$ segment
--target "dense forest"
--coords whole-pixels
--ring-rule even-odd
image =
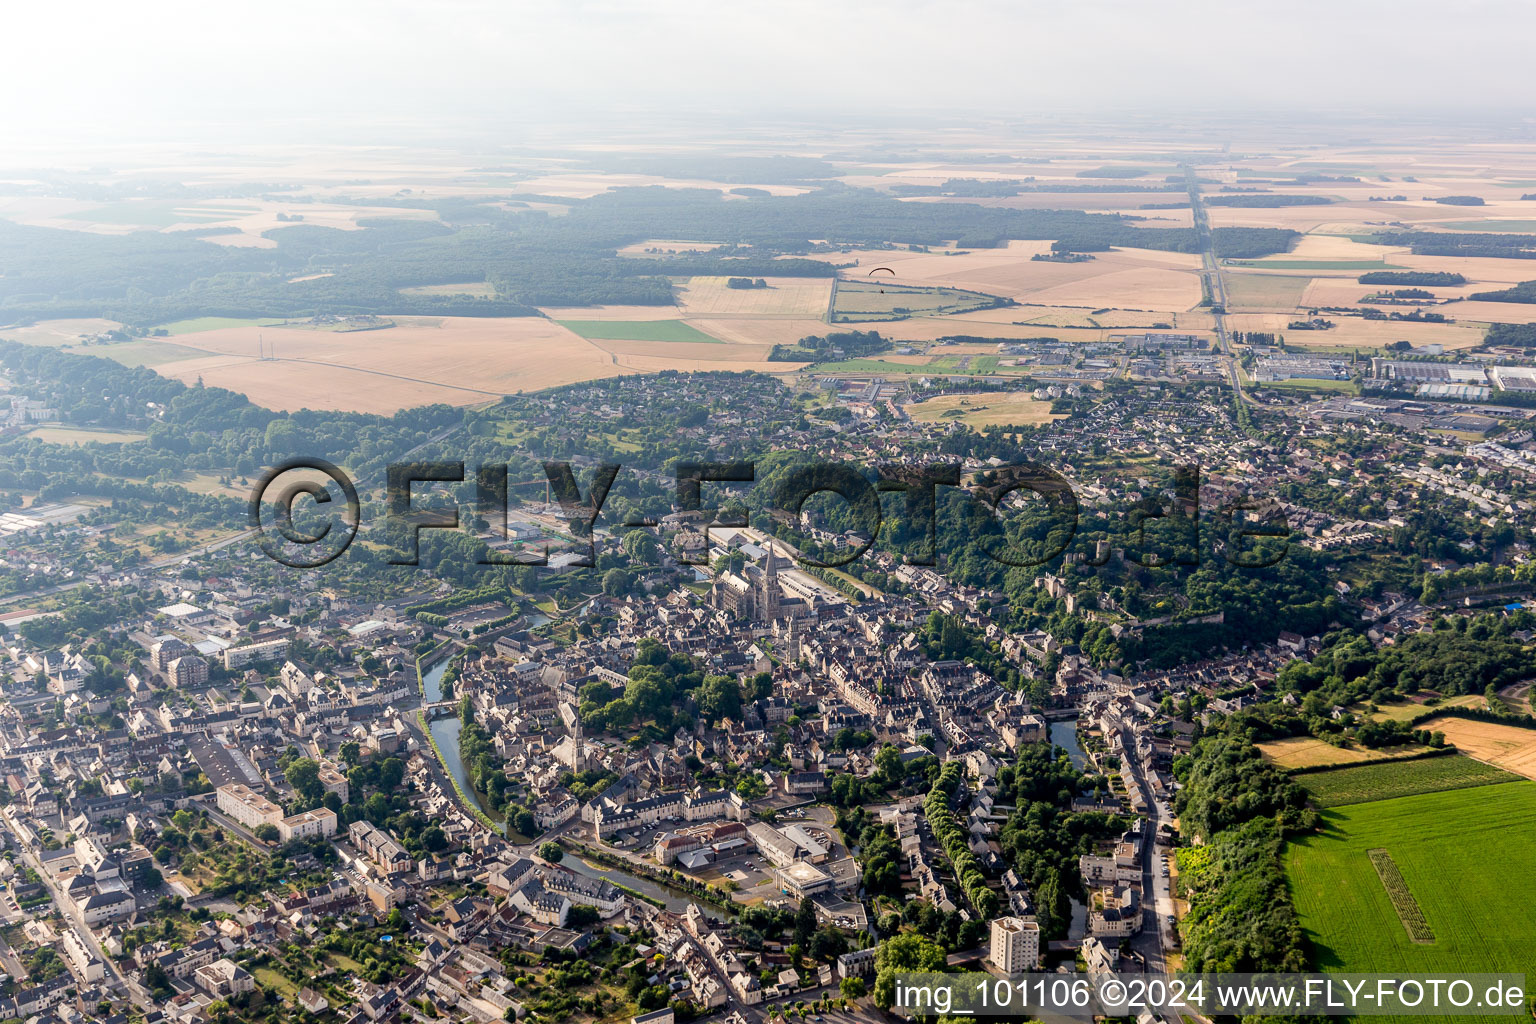
[[[1431,286],[1458,286],[1466,283],[1465,277],[1459,273],[1420,271],[1375,271],[1360,275],[1357,279],[1358,283],[1376,285],[1389,285],[1393,284]]]
[[[1281,860],[1285,832],[1315,827],[1316,811],[1306,807],[1306,791],[1266,761],[1237,724],[1217,718],[1212,733],[1199,740],[1191,753],[1175,761],[1175,773],[1183,785],[1174,803],[1183,829],[1200,837],[1204,845],[1179,851],[1180,882],[1191,907],[1181,922],[1187,967],[1196,972],[1300,971],[1307,968],[1305,937],[1291,901]]]
[[[1401,231],[1397,232],[1384,232],[1371,237],[1378,244],[1396,246],[1408,246],[1415,255],[1536,259],[1536,235],[1517,234],[1432,232]]]
[[[1468,297],[1473,300],[1521,303],[1536,303],[1536,280],[1518,283],[1508,288],[1497,290],[1475,293]]]
[[[1536,348],[1536,324],[1493,323],[1489,327],[1484,339],[1485,344],[1491,346],[1506,346],[1524,348]]]
[[[810,251],[812,238],[841,245],[936,244],[956,240],[964,248],[994,247],[1012,239],[1067,240],[1078,246],[1097,243],[1189,252],[1199,251],[1193,229],[1143,227],[1127,216],[1056,210],[1014,210],[959,203],[906,203],[889,196],[832,182],[805,195],[726,198],[714,189],[622,188],[586,199],[538,197],[568,209],[563,217],[531,209],[449,200],[412,199],[410,208],[431,208],[440,220],[378,218],[359,222],[361,230],[343,230],[299,223],[266,231],[273,248],[227,247],[204,240],[214,229],[105,235],[0,222],[0,316],[12,322],[41,317],[105,316],[143,327],[194,316],[283,317],[359,313],[489,316],[535,315],[539,305],[667,304],[673,292],[655,260],[620,258],[616,249],[653,237],[715,239],[730,248],[665,261],[665,273],[732,276],[831,275],[836,269],[822,261],[787,259]],[[1296,233],[1278,229],[1222,228],[1214,233],[1220,255],[1248,257],[1285,251]],[[497,297],[402,294],[402,287],[489,281]]]
[[[1260,193],[1248,194],[1208,196],[1204,200],[1206,206],[1245,208],[1276,208],[1315,205],[1328,205],[1334,201],[1329,197],[1305,194],[1281,194]]]

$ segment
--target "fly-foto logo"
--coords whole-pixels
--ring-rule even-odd
[[[775,486],[768,511],[784,518],[796,518],[814,494],[834,493],[848,503],[862,542],[825,561],[801,553],[801,563],[822,569],[845,565],[863,556],[873,545],[884,519],[881,494],[899,494],[908,535],[918,538],[904,552],[909,564],[935,565],[940,489],[963,486],[959,463],[888,464],[875,467],[874,479],[846,464],[814,461],[791,469]],[[279,563],[298,568],[317,568],[342,555],[361,528],[361,506],[356,485],[340,467],[318,458],[294,458],[270,468],[254,486],[247,514],[265,553]],[[1081,507],[1068,479],[1043,464],[1028,462],[992,468],[963,492],[966,535],[992,561],[1011,568],[1043,565],[1062,555],[1077,533]],[[1175,466],[1170,504],[1140,501],[1125,514],[1136,564],[1151,568],[1199,564],[1200,474],[1198,466]],[[425,529],[460,529],[460,508],[425,509],[415,505],[415,485],[466,483],[470,478],[462,461],[394,463],[387,468],[385,526],[404,530],[405,543],[389,564],[418,566],[420,533]],[[589,567],[597,564],[593,532],[621,464],[597,464],[584,495],[569,462],[543,462],[545,476],[574,535],[587,541],[588,551],[569,564]],[[1239,502],[1214,510],[1228,525],[1222,557],[1239,568],[1262,568],[1278,563],[1289,550],[1285,543],[1254,549],[1243,544],[1249,538],[1284,540],[1291,532],[1276,510],[1260,521],[1244,522],[1240,517],[1257,506]],[[680,512],[704,513],[703,485],[756,483],[755,462],[677,462],[675,470],[675,506]],[[507,463],[478,465],[473,472],[476,512],[498,526],[504,541],[509,498]],[[1044,504],[1043,541],[1020,547],[999,525],[1005,499],[1020,493],[1032,494]],[[1162,558],[1144,553],[1148,521],[1167,520],[1184,533],[1173,554]],[[548,565],[548,554],[487,550],[479,558],[482,565]],[[717,516],[705,522],[703,550],[708,551],[708,529],[747,526],[744,519],[721,520]],[[657,529],[657,519],[630,517],[609,529]],[[295,522],[295,504],[308,498],[306,522],[319,518],[322,524],[303,530]],[[705,557],[682,555],[684,564],[703,564]]]

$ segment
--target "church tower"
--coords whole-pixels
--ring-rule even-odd
[[[759,622],[771,624],[779,619],[781,594],[778,578],[778,565],[771,540],[767,546],[763,562],[760,589],[756,602],[755,617]]]

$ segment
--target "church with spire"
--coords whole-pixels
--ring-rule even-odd
[[[718,572],[710,589],[708,599],[711,606],[729,613],[739,619],[756,625],[770,626],[784,619],[793,619],[812,614],[814,610],[804,599],[786,595],[780,573],[784,565],[770,540],[759,563],[744,568],[741,574],[725,570]]]

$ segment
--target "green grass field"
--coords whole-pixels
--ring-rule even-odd
[[[159,326],[173,336],[234,327],[263,326],[278,326],[285,322],[280,319],[257,319],[208,316],[181,320]]]
[[[40,426],[28,432],[25,436],[49,443],[75,445],[97,442],[108,444],[119,444],[144,440],[146,435],[142,433],[124,431],[94,430],[55,425],[57,426]]]
[[[1524,782],[1385,800],[1324,812],[1325,832],[1287,845],[1286,869],[1298,913],[1314,951],[1315,966],[1321,970],[1424,975],[1433,972],[1536,972],[1536,918],[1529,912],[1536,903],[1536,845],[1528,840],[1536,826],[1536,782]],[[1380,848],[1390,855],[1435,939],[1417,944],[1410,937],[1367,851]]]
[[[840,281],[836,283],[831,312],[831,322],[898,320],[915,316],[946,315],[993,307],[997,297],[941,286],[914,286],[889,284],[877,281]]]
[[[80,354],[109,358],[129,367],[146,366],[152,367],[186,359],[209,357],[210,352],[163,341],[145,339],[111,344],[106,346],[70,347],[68,351]]]
[[[1253,385],[1257,387],[1267,387],[1340,392],[1357,393],[1357,387],[1353,381],[1347,381],[1312,379],[1297,378],[1285,381],[1268,381]]]
[[[1520,777],[1495,767],[1462,755],[1452,755],[1417,760],[1349,766],[1296,776],[1296,780],[1306,788],[1320,807],[1334,807],[1408,796],[1519,781]]]
[[[609,340],[687,343],[724,344],[721,340],[702,332],[683,321],[677,320],[635,321],[597,321],[563,320],[557,322],[584,338],[591,340]]]
[[[1247,260],[1235,259],[1223,261],[1228,266],[1261,269],[1288,270],[1333,270],[1344,271],[1367,270],[1395,270],[1408,269],[1390,264],[1383,260],[1289,260],[1281,259]]]
[[[1432,226],[1462,231],[1505,233],[1536,233],[1536,220],[1528,219],[1486,219],[1435,223]]]

